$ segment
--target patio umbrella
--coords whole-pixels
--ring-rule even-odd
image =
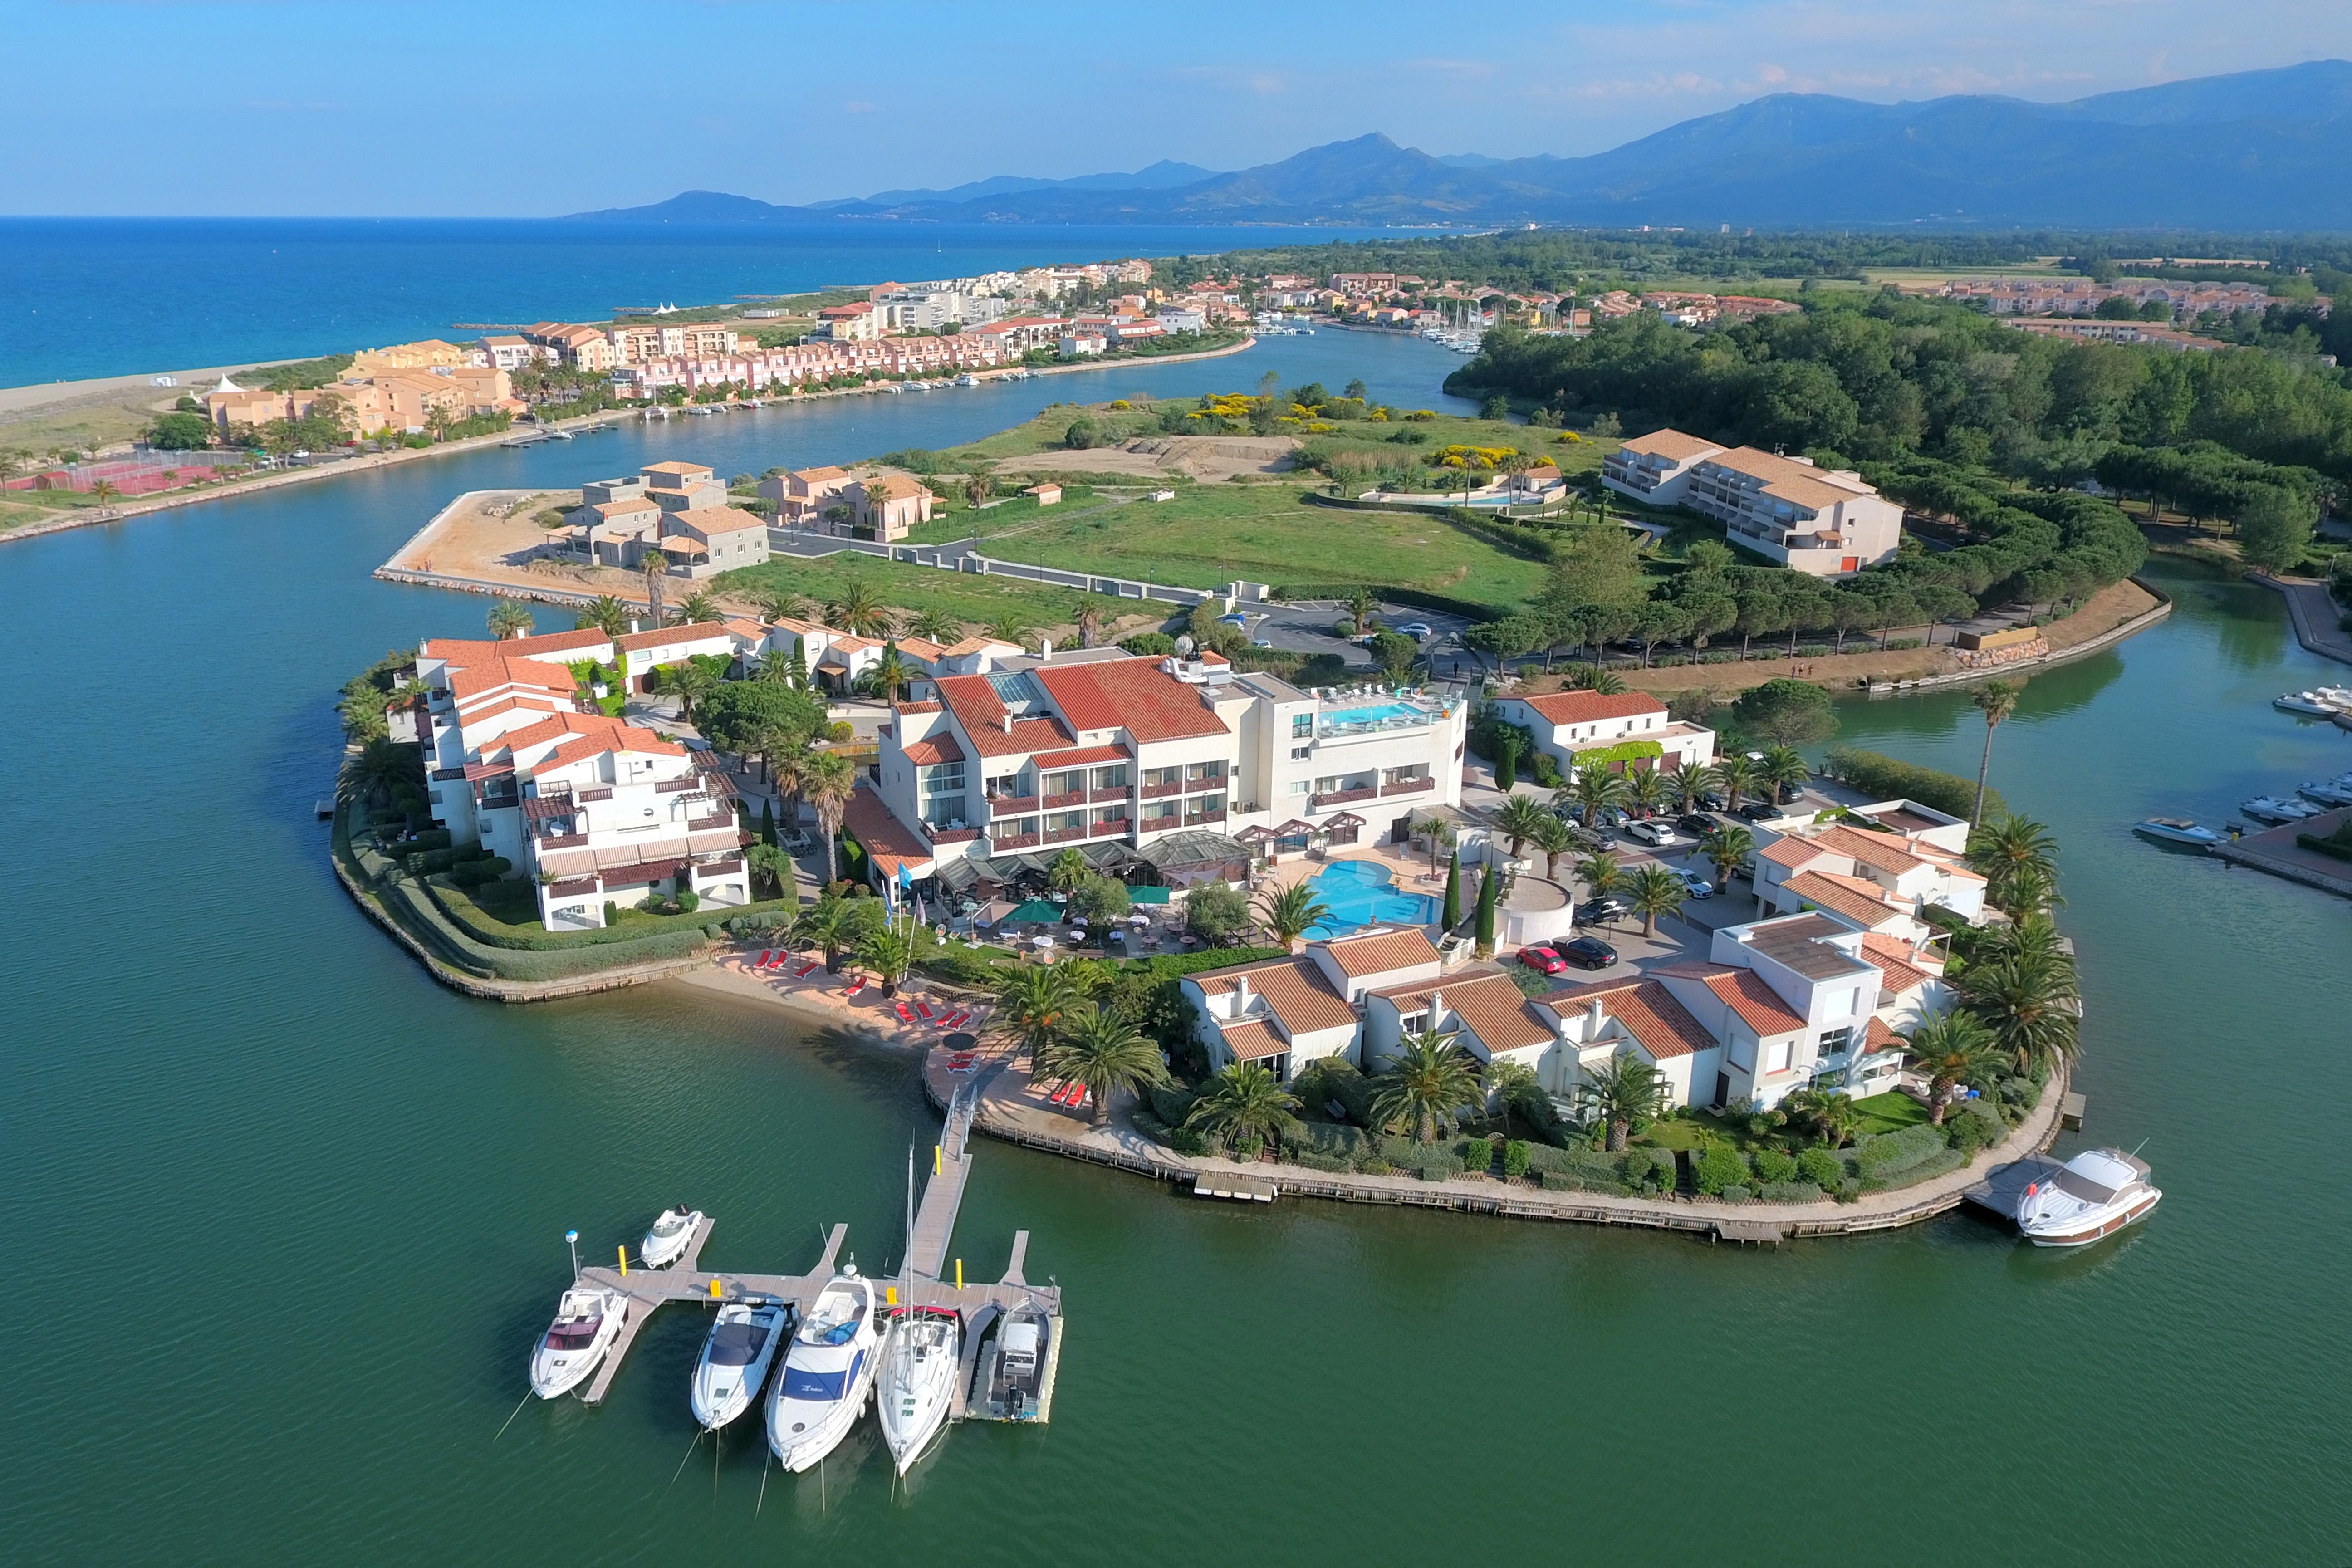
[[[1006,918],[1013,924],[1059,924],[1063,911],[1057,905],[1045,900],[1030,900],[1014,908]]]

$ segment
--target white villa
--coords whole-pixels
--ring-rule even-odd
[[[1406,927],[1308,943],[1301,954],[1184,976],[1180,984],[1193,1011],[1213,1070],[1238,1062],[1257,1062],[1285,1082],[1310,1061],[1339,1056],[1362,1067],[1366,1001],[1384,988],[1426,984],[1438,976],[1440,956],[1423,930]]]
[[[1848,810],[1847,822],[1807,822],[1759,826],[1754,889],[1764,908],[1782,912],[1823,909],[1861,928],[1907,942],[1925,942],[1931,931],[1920,915],[1929,905],[1948,908],[1974,925],[1983,919],[1986,879],[1960,861],[1969,831],[1966,822],[1915,802],[1893,801]]]
[[[1682,505],[1725,524],[1731,542],[1794,570],[1822,577],[1844,576],[1894,557],[1901,537],[1902,510],[1850,470],[1823,470],[1808,460],[1745,447],[1729,448],[1670,428],[1628,440],[1602,461],[1602,483],[1628,497],[1656,506]]]
[[[1573,771],[1581,752],[1608,757],[1613,772],[1631,772],[1636,763],[1671,771],[1687,763],[1711,763],[1715,754],[1715,734],[1709,729],[1670,719],[1664,703],[1643,691],[1606,694],[1587,690],[1567,690],[1537,696],[1500,698],[1493,703],[1497,714],[1508,723],[1526,726],[1532,733],[1538,750],[1552,757],[1564,775]],[[1658,750],[1640,759],[1611,754],[1632,751],[1647,752],[1650,744]]]

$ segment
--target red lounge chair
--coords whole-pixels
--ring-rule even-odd
[[[865,989],[867,982],[864,975],[860,975],[846,987],[844,993],[845,998],[854,997]]]
[[[919,999],[915,1004],[915,1009],[925,1024],[936,1023],[940,1015],[935,1013],[927,1001]]]
[[[761,950],[755,960],[751,961],[749,966],[753,969],[764,968],[768,963],[772,950]]]
[[[793,977],[800,980],[804,980],[823,966],[821,962],[812,962],[804,964],[795,972]]]
[[[969,1022],[972,1015],[968,1011],[960,1010],[943,1021],[943,1026],[951,1030],[960,1030]]]
[[[912,1025],[916,1022],[911,1010],[907,1003],[902,1000],[896,1003],[895,1009],[902,1023]]]

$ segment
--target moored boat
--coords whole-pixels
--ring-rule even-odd
[[[801,1472],[815,1465],[845,1436],[870,1393],[877,1359],[874,1288],[852,1268],[846,1268],[826,1285],[792,1338],[782,1372],[771,1390],[767,1410],[767,1433],[771,1449],[785,1469]]]
[[[2168,842],[2203,847],[2223,843],[2223,836],[2191,820],[2161,817],[2144,820],[2135,825],[2134,831],[2145,837]]]
[[[987,1415],[1003,1420],[1034,1420],[1041,1417],[1043,1392],[1054,1327],[1050,1316],[1034,1302],[1025,1302],[999,1321],[992,1346],[983,1353],[977,1377],[976,1395]]]
[[[2089,1245],[2147,1216],[2163,1194],[2149,1183],[2150,1167],[2135,1156],[2112,1148],[2079,1152],[2054,1175],[2029,1186],[2016,1211],[2021,1232],[2038,1247],[2067,1247]]]
[[[2305,690],[2283,694],[2273,700],[2273,707],[2282,710],[2320,717],[2327,717],[2337,711],[2337,706],[2326,700],[2315,691]]]
[[[2352,784],[2341,778],[2336,780],[2308,782],[2298,786],[2298,793],[2307,800],[2330,808],[2352,805]]]
[[[625,1322],[629,1299],[617,1290],[576,1287],[563,1292],[553,1321],[535,1346],[530,1364],[530,1382],[533,1392],[541,1399],[552,1399],[571,1391],[588,1377],[602,1362]]]
[[[790,1316],[789,1307],[778,1302],[745,1300],[724,1303],[715,1318],[697,1364],[690,1391],[690,1406],[698,1423],[707,1430],[719,1428],[740,1417],[758,1397],[784,1341]]]
[[[898,1472],[903,1475],[942,1429],[950,1408],[962,1346],[961,1320],[952,1309],[908,1309],[897,1318],[883,1348],[877,1381],[877,1407],[879,1423]]]
[[[640,1262],[646,1268],[659,1269],[668,1268],[681,1258],[705,1216],[700,1211],[689,1211],[681,1205],[664,1210],[640,1243]]]
[[[2317,808],[2302,800],[2293,797],[2263,796],[2242,802],[2239,808],[2242,814],[2252,819],[2270,825],[2278,826],[2301,820],[2317,814]]]

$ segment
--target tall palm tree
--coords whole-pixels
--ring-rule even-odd
[[[1631,1054],[1623,1054],[1593,1069],[1576,1086],[1575,1100],[1589,1118],[1600,1121],[1606,1127],[1605,1146],[1611,1152],[1624,1150],[1633,1127],[1657,1118],[1664,1105],[1666,1083],[1657,1068]]]
[[[1990,680],[1973,689],[1970,701],[1984,717],[1986,726],[1974,806],[1970,820],[1972,828],[1981,820],[1994,731],[2015,709],[2023,683],[2020,681]]]
[[[857,684],[860,689],[887,701],[895,701],[915,677],[915,669],[900,653],[894,640],[886,644],[875,664],[860,676]]]
[[[419,748],[393,742],[382,735],[367,739],[360,750],[344,763],[338,780],[338,798],[347,804],[356,803],[374,806],[390,800],[405,786],[413,787],[422,771]]]
[[[528,636],[533,629],[534,620],[529,609],[518,601],[501,598],[490,608],[486,625],[493,638],[502,640]]]
[[[1696,811],[1702,796],[1712,793],[1719,787],[1720,780],[1717,770],[1709,764],[1686,763],[1674,770],[1671,778],[1675,797],[1683,809]]]
[[[1573,841],[1566,823],[1553,812],[1546,811],[1531,843],[1545,856],[1545,876],[1548,880],[1557,880],[1558,859],[1573,847]]]
[[[821,752],[810,753],[799,767],[799,791],[815,811],[826,839],[825,883],[835,880],[838,868],[838,832],[856,787],[857,771],[850,759],[836,752]]]
[[[1700,840],[1699,850],[1714,867],[1717,873],[1717,888],[1719,892],[1727,889],[1734,870],[1744,863],[1754,848],[1753,836],[1747,827],[1737,824],[1719,824]]]
[[[997,640],[1026,647],[1032,634],[1032,628],[1017,616],[1009,613],[1001,615],[983,627],[988,636]]]
[[[1585,881],[1591,897],[1598,898],[1613,892],[1624,884],[1625,874],[1616,856],[1601,851],[1580,860],[1576,868],[1578,875]]]
[[[1580,811],[1582,824],[1589,829],[1601,810],[1616,806],[1623,800],[1626,787],[1622,775],[1612,772],[1605,763],[1594,762],[1579,765],[1568,784],[1555,797],[1573,805]]]
[[[1997,1042],[1990,1028],[1969,1012],[1957,1010],[1924,1018],[1906,1037],[1908,1056],[1929,1080],[1930,1123],[1942,1125],[1952,1089],[1964,1084],[1982,1090],[1992,1088],[2009,1058]]]
[[[1083,1084],[1093,1096],[1092,1121],[1098,1126],[1108,1119],[1112,1096],[1118,1091],[1167,1083],[1170,1079],[1159,1047],[1118,1012],[1087,1001],[1069,1010],[1039,1058],[1040,1070],[1049,1076]]]
[[[2072,979],[2074,972],[2073,963],[2064,951],[2063,936],[2047,912],[2036,910],[2021,915],[2007,925],[1994,928],[1983,933],[1983,945],[1976,956],[1980,960],[2002,957],[2028,959],[2057,967]]]
[[[1351,592],[1345,602],[1349,618],[1360,634],[1368,630],[1370,619],[1377,612],[1380,603],[1367,589],[1360,586]]]
[[[994,1020],[995,1030],[1034,1061],[1059,1033],[1066,1016],[1085,999],[1073,968],[1066,965],[1032,965],[1015,971],[999,984],[999,1008]]]
[[[1048,864],[1047,885],[1049,890],[1066,893],[1075,892],[1092,873],[1092,868],[1081,852],[1073,848],[1065,848]]]
[[[1811,776],[1811,770],[1801,752],[1794,748],[1784,744],[1774,744],[1766,748],[1759,770],[1761,784],[1771,788],[1777,800],[1779,793],[1787,786],[1803,784]]]
[[[754,596],[763,616],[772,622],[806,619],[808,611],[808,601],[802,593],[784,587],[773,587],[763,590]]]
[[[1414,826],[1414,831],[1426,844],[1430,855],[1431,875],[1435,876],[1439,857],[1454,846],[1458,838],[1458,831],[1452,822],[1434,817],[1426,817]]]
[[[1441,1123],[1480,1097],[1480,1085],[1473,1060],[1454,1041],[1433,1031],[1425,1031],[1403,1044],[1402,1049],[1373,1081],[1374,1092],[1370,1108],[1373,1121],[1382,1128],[1409,1123],[1417,1142],[1433,1142]]]
[[[1639,816],[1647,817],[1655,814],[1672,799],[1672,784],[1667,776],[1654,767],[1630,770],[1626,776],[1626,802]]]
[[[1505,798],[1494,814],[1492,826],[1507,841],[1511,858],[1516,860],[1521,858],[1528,841],[1539,838],[1545,821],[1559,821],[1555,814],[1531,795],[1514,794]]]
[[[680,605],[681,621],[689,624],[707,624],[719,622],[724,618],[724,613],[716,598],[706,590],[697,590],[687,597]]]
[[[879,976],[882,995],[887,998],[895,996],[910,966],[915,948],[911,912],[901,921],[886,921],[869,931],[856,946],[860,961]]]
[[[693,657],[680,662],[658,667],[655,673],[658,690],[679,698],[683,721],[692,724],[694,704],[715,691],[721,682],[719,673]]]
[[[858,947],[875,921],[879,904],[870,900],[851,900],[828,892],[798,916],[792,927],[795,939],[814,943],[822,950],[827,972],[838,972],[843,954]]]
[[[852,578],[835,597],[825,604],[823,612],[825,624],[856,636],[876,637],[887,636],[892,627],[889,612],[869,584],[861,579]]]
[[[946,646],[961,640],[965,634],[965,624],[943,608],[935,606],[917,612],[908,621],[907,630],[932,642]]]
[[[640,559],[639,567],[646,580],[648,603],[649,626],[656,629],[663,626],[665,619],[662,594],[663,579],[669,563],[667,557],[657,549],[647,549]]]
[[[1294,952],[1308,931],[1330,919],[1330,910],[1316,897],[1313,888],[1303,880],[1277,889],[1269,889],[1260,894],[1255,905],[1262,924],[1277,945]]]
[[[1575,673],[1572,683],[1577,687],[1601,695],[1622,695],[1627,689],[1623,679],[1612,671],[1597,665],[1581,666]]]
[[[1851,1098],[1841,1090],[1808,1089],[1789,1095],[1782,1105],[1792,1117],[1811,1126],[1831,1149],[1840,1148],[1851,1141],[1859,1128],[1861,1118]]]
[[[1294,1113],[1302,1102],[1285,1089],[1270,1070],[1255,1062],[1237,1062],[1225,1067],[1187,1113],[1183,1124],[1223,1137],[1228,1143],[1252,1137],[1277,1149],[1284,1138],[1296,1136],[1302,1126]]]
[[[1662,865],[1653,863],[1635,870],[1627,886],[1627,899],[1633,912],[1643,917],[1644,937],[1655,937],[1657,918],[1678,911],[1689,890],[1682,879]]]
[[[1989,879],[1987,900],[2014,920],[2065,903],[2049,875],[2037,868],[2026,866],[2011,869],[1997,879]]]
[[[120,497],[121,492],[118,487],[104,479],[93,482],[89,492],[99,506],[105,506]]]
[[[1717,778],[1726,794],[1727,806],[1735,811],[1740,804],[1743,795],[1757,791],[1762,784],[1761,771],[1754,761],[1741,752],[1734,752],[1716,764]]]
[[[627,634],[630,617],[627,606],[612,595],[600,595],[581,612],[575,623],[577,629],[595,628],[604,632],[609,637],[615,637]]]
[[[2046,882],[2054,882],[2057,842],[2046,826],[2032,819],[2009,813],[1998,821],[1983,824],[1970,834],[1966,855],[1967,863],[1988,879],[1988,898],[1997,908],[2009,909],[2009,895],[2020,873],[2032,873]]]
[[[2021,1073],[2074,1058],[2078,1047],[2078,994],[2071,966],[2037,958],[2004,956],[1967,965],[1957,984],[1965,1006],[1989,1026],[1997,1044],[2004,1050]]]

